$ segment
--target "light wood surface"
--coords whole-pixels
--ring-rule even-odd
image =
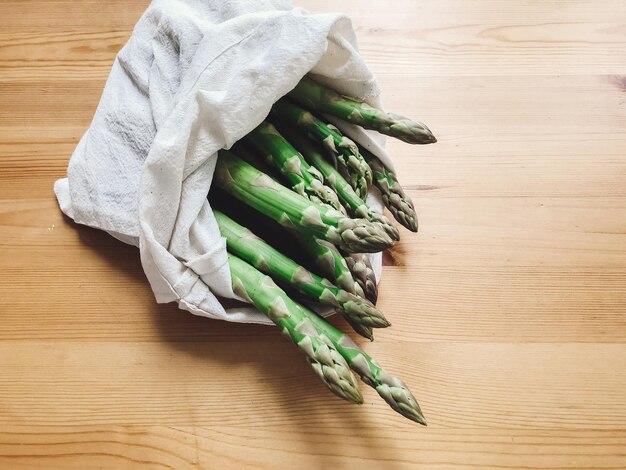
[[[337,468],[626,469],[626,1],[398,0],[394,2],[351,0],[297,2],[313,11],[344,11],[352,17],[364,56],[381,83],[387,108],[425,120],[437,134],[440,143],[422,148],[389,142],[402,181],[416,202],[422,223],[419,235],[402,232],[402,242],[387,256],[379,303],[394,325],[363,347],[413,388],[431,425],[425,430],[391,412],[372,390],[364,387],[365,405],[355,408],[332,397],[318,382],[295,349],[272,328],[210,321],[180,311],[173,305],[156,305],[141,269],[136,250],[94,230],[75,225],[61,215],[52,192],[53,181],[64,175],[72,150],[89,123],[115,55],[147,5],[147,1],[111,0],[3,0],[0,4],[0,402],[0,468]]]

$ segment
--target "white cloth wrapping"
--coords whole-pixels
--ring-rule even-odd
[[[225,246],[207,199],[219,149],[229,147],[265,119],[275,101],[289,92],[308,71],[343,93],[377,104],[378,85],[358,54],[355,35],[349,19],[339,14],[312,15],[284,0],[154,0],[137,24],[132,35],[115,60],[92,123],[80,141],[69,163],[68,177],[55,182],[55,191],[62,211],[78,223],[104,230],[122,241],[139,247],[143,269],[159,303],[177,301],[180,307],[195,314],[237,322],[271,323],[255,308],[225,309],[215,296],[238,299],[232,291]],[[381,147],[364,134],[354,135],[390,164]],[[374,256],[375,269],[380,275],[381,255]]]

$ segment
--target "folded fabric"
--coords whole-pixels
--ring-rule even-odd
[[[273,103],[293,88],[307,72],[345,94],[377,104],[378,86],[359,54],[350,20],[339,14],[312,15],[284,0],[154,0],[137,24],[130,39],[117,56],[90,127],[83,136],[70,160],[67,178],[56,181],[55,190],[62,211],[78,223],[101,229],[126,243],[139,247],[142,265],[158,303],[177,301],[180,307],[195,314],[237,322],[271,323],[254,308],[225,309],[216,296],[237,299],[231,288],[225,245],[207,200],[219,148],[228,148],[265,119]],[[384,141],[375,142],[368,133],[347,126],[346,132],[357,132],[356,138],[390,164],[382,146]],[[381,255],[374,255],[375,270],[380,274]]]

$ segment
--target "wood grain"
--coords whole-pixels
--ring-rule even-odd
[[[0,468],[222,468],[626,469],[626,156],[626,3],[618,1],[556,0],[551,2],[484,0],[397,0],[391,9],[371,0],[297,1],[312,12],[345,11],[353,21],[364,57],[380,81],[386,107],[426,121],[440,139],[436,146],[418,147],[388,142],[402,181],[419,208],[420,234],[402,233],[402,242],[387,254],[379,303],[394,325],[361,345],[414,390],[430,422],[427,429],[417,428],[391,412],[371,389],[364,389],[365,405],[354,408],[332,397],[307,368],[299,354],[270,327],[209,321],[181,311],[172,305],[156,305],[134,249],[96,230],[77,226],[59,212],[52,190],[54,181],[65,174],[68,159],[92,117],[113,59],[149,2],[145,0],[3,0],[0,21],[0,445]]]
[[[312,468],[377,468],[400,469],[426,468],[431,469],[564,468],[623,469],[623,451],[626,444],[626,434],[622,431],[537,431],[481,429],[475,430],[449,428],[444,431],[433,429],[414,440],[408,433],[399,433],[384,440],[380,434],[369,429],[350,429],[353,439],[345,439],[343,428],[322,435],[304,428],[266,425],[262,433],[244,426],[230,428],[226,433],[222,428],[183,426],[101,426],[38,427],[36,431],[29,427],[11,427],[0,432],[0,463],[11,468],[83,468],[87,461],[92,467],[115,468],[265,468],[269,469]],[[385,449],[381,451],[381,439]]]

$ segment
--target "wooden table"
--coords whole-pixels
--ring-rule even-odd
[[[365,58],[381,82],[387,108],[425,120],[440,138],[437,145],[418,148],[390,141],[389,148],[421,216],[421,234],[402,233],[402,241],[387,257],[379,304],[394,324],[363,347],[413,388],[430,422],[428,429],[417,426],[392,413],[371,389],[364,389],[365,405],[356,408],[331,397],[309,370],[296,350],[269,327],[228,324],[195,317],[170,305],[156,305],[141,268],[137,251],[98,231],[77,226],[61,215],[52,191],[53,182],[64,175],[70,154],[90,121],[114,57],[148,3],[144,0],[3,0],[0,5],[0,443],[0,468],[172,467],[177,468],[568,468],[626,468],[626,75],[626,28],[625,1],[445,1],[399,0],[387,6],[373,0],[299,1],[313,11],[344,11],[352,17]]]

